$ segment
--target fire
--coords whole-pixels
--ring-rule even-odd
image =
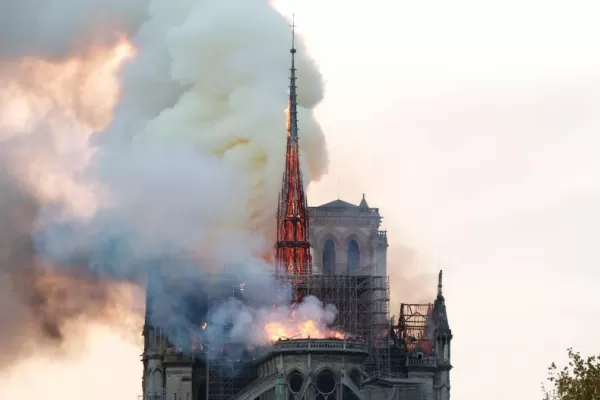
[[[292,303],[290,307],[278,307],[274,304],[272,311],[263,321],[263,330],[268,341],[273,342],[283,339],[302,339],[306,338],[317,339],[346,339],[348,335],[329,327],[334,323],[337,310],[331,305],[324,306],[320,300],[313,296],[306,296],[299,302]]]
[[[344,339],[345,335],[341,332],[329,329],[322,324],[310,319],[304,319],[300,321],[296,321],[296,310],[292,310],[289,320],[285,322],[273,321],[265,324],[264,329],[268,338],[272,343],[280,339],[298,339],[302,338],[321,339]]]
[[[341,332],[324,328],[320,328],[316,322],[312,320],[300,321],[294,321],[292,320],[287,323],[275,322],[265,323],[264,330],[268,338],[272,343],[280,339],[297,339],[302,338],[325,339],[344,339],[345,335]]]

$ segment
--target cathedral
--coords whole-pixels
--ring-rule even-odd
[[[144,327],[143,377],[143,400],[346,400],[450,400],[451,343],[452,339],[442,288],[442,274],[440,270],[436,298],[429,304],[402,304],[395,318],[390,316],[387,259],[388,236],[381,226],[382,217],[378,208],[369,206],[365,194],[357,205],[338,199],[316,207],[307,207],[298,155],[299,147],[296,114],[295,48],[292,44],[286,163],[277,216],[276,268],[293,288],[292,304],[299,303],[307,296],[315,296],[325,304],[334,304],[338,311],[333,325],[345,336],[316,338],[306,337],[280,338],[264,348],[254,349],[253,353],[233,351],[235,343],[228,349],[219,349],[224,355],[218,358],[210,357],[204,343],[191,332],[185,338],[186,348],[174,344],[175,340],[162,327],[154,326],[149,317],[155,304],[148,298],[146,323]],[[243,284],[234,279],[226,283],[227,293],[208,293],[200,308],[209,308],[225,298],[243,298]],[[200,333],[204,328],[198,320]]]

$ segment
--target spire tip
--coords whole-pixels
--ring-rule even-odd
[[[293,142],[297,143],[298,138],[297,113],[296,82],[296,78],[295,55],[296,51],[295,44],[295,14],[293,14],[291,27],[292,29],[292,40],[290,52],[291,56],[290,78],[289,87],[288,124],[288,137],[290,137]]]
[[[292,54],[296,52],[295,45],[295,26],[296,28],[295,21],[295,14],[292,14],[292,22],[291,26],[292,30],[292,45],[290,51]]]

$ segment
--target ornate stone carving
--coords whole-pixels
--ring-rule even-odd
[[[315,226],[362,226],[364,227],[369,226],[376,227],[378,226],[377,222],[371,219],[353,218],[317,218],[319,217],[311,219],[311,223]]]

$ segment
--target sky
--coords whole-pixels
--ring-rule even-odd
[[[452,398],[463,400],[533,399],[540,396],[540,385],[551,361],[564,362],[568,346],[587,354],[599,353],[600,310],[595,295],[600,285],[600,257],[595,246],[600,224],[600,159],[595,155],[600,144],[600,54],[596,38],[600,36],[600,27],[594,20],[600,11],[600,4],[594,1],[518,0],[491,2],[462,0],[446,1],[384,1],[355,2],[298,0],[281,2],[286,13],[295,12],[299,32],[305,36],[327,82],[325,100],[316,113],[326,132],[331,160],[328,176],[308,189],[309,203],[320,204],[337,197],[357,204],[364,192],[371,206],[380,208],[390,240],[390,255],[400,246],[412,247],[421,257],[408,273],[433,275],[438,264],[444,271],[444,288],[453,335]],[[396,304],[413,295],[414,289],[399,286],[397,270],[408,271],[390,256],[392,311],[397,314]],[[435,279],[425,279],[432,289]]]
[[[317,205],[339,197],[357,204],[364,192],[371,207],[379,207],[390,239],[390,255],[398,254],[400,248],[409,247],[419,255],[410,267],[390,256],[392,312],[397,314],[397,304],[405,299],[414,300],[416,290],[399,281],[407,272],[414,275],[415,286],[428,295],[434,292],[436,267],[444,269],[444,289],[453,334],[451,397],[462,400],[530,399],[540,395],[540,384],[551,361],[564,362],[568,346],[587,354],[599,353],[600,308],[593,297],[600,283],[600,258],[594,245],[600,226],[600,159],[594,155],[600,144],[600,56],[597,43],[600,27],[596,22],[600,7],[595,1],[521,0],[490,2],[471,0],[383,1],[281,0],[276,3],[285,14],[295,11],[299,34],[304,36],[326,80],[326,96],[316,113],[327,137],[330,159],[329,174],[308,189],[309,204]],[[26,363],[15,374],[2,377],[0,399],[29,400],[43,393],[66,398],[135,400],[141,388],[140,348],[98,327],[91,327],[88,337],[81,339],[81,358],[67,361],[38,360]]]

